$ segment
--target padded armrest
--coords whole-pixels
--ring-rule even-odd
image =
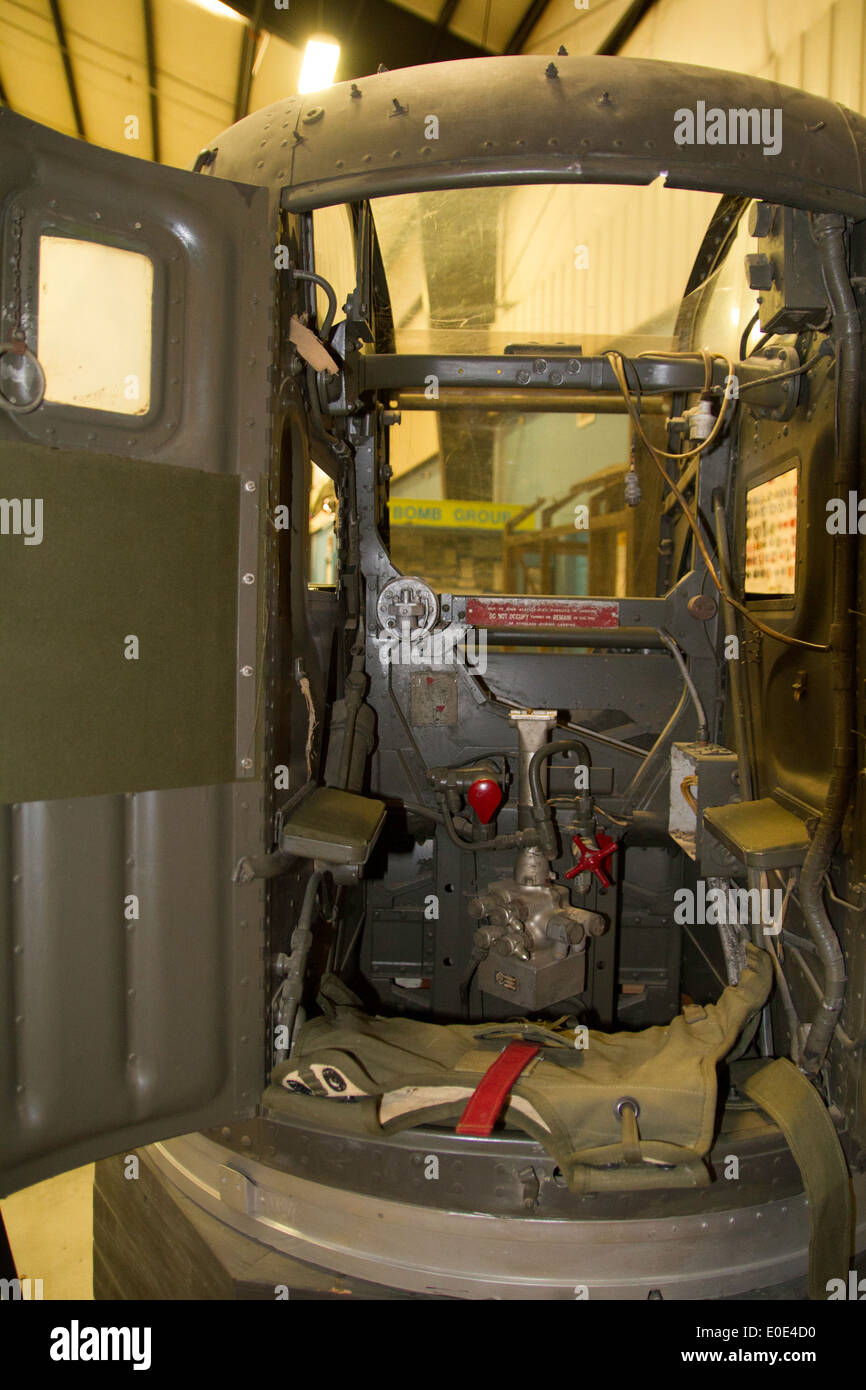
[[[283,852],[334,864],[361,866],[366,863],[383,825],[386,812],[385,804],[377,799],[329,787],[318,787],[302,800],[283,824],[279,847]]]
[[[704,824],[717,839],[748,868],[763,870],[789,867],[802,864],[810,843],[805,820],[769,797],[756,800],[706,808],[703,816]]]

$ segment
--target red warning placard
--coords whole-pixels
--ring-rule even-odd
[[[616,601],[525,597],[518,596],[490,597],[467,597],[466,604],[466,620],[468,624],[483,628],[514,628],[523,627],[561,629],[619,628],[619,605]]]

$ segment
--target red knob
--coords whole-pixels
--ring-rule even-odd
[[[573,838],[575,845],[580,846],[580,854],[574,867],[565,873],[565,878],[570,879],[587,870],[596,875],[603,887],[608,887],[610,882],[604,870],[604,861],[613,854],[617,847],[617,841],[602,832],[598,832],[596,839],[597,847],[593,847],[576,834]]]
[[[487,778],[479,778],[471,785],[467,793],[467,799],[474,810],[480,822],[484,825],[488,824],[498,808],[502,799],[502,792],[499,786],[494,780]]]

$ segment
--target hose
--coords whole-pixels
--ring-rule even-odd
[[[746,361],[748,340],[750,334],[755,325],[758,321],[760,316],[760,309],[756,309],[753,315],[745,327],[741,336],[739,347],[739,357],[740,361]]]
[[[359,548],[357,512],[357,492],[354,468],[350,460],[346,470],[347,511],[346,552],[343,574],[353,576],[353,582],[346,586],[348,620],[357,619],[357,628],[350,652],[350,668],[344,681],[345,721],[337,777],[337,787],[348,790],[360,790],[350,785],[357,718],[365,700],[367,681],[365,669],[365,626],[361,610]]]
[[[833,655],[833,763],[825,804],[801,869],[798,893],[805,923],[818,951],[824,970],[824,994],[810,1028],[800,1062],[800,1070],[811,1077],[819,1072],[836,1027],[845,997],[846,974],[843,953],[823,902],[822,890],[852,793],[854,754],[853,628],[851,610],[856,608],[856,569],[852,541],[847,537],[837,537],[834,568],[831,643]],[[843,235],[844,219],[832,213],[814,216],[811,229],[819,252],[831,312],[833,331],[837,344],[836,451],[834,482],[837,496],[845,497],[857,486],[861,363],[860,320],[848,275]]]
[[[541,764],[558,753],[572,751],[579,752],[587,768],[591,767],[591,758],[585,743],[576,739],[566,738],[551,741],[541,746],[531,757],[528,767],[528,778],[533,809],[536,814],[546,809],[546,795],[541,783]]]
[[[438,799],[446,832],[451,842],[463,851],[474,852],[493,851],[534,847],[539,844],[539,832],[532,827],[501,835],[489,840],[466,841],[458,833],[455,827],[443,793],[437,792]]]
[[[358,714],[364,702],[367,684],[367,677],[363,670],[363,653],[354,655],[351,668],[345,679],[344,686],[345,723],[343,730],[337,784],[342,789],[351,790],[350,783],[356,727]]]
[[[777,950],[772,940],[768,940],[767,947],[776,977],[777,986],[785,1015],[789,1033],[789,1054],[792,1061],[796,1064],[799,1054],[799,1036],[800,1024],[789,985],[785,976]]]
[[[337,299],[335,291],[328,281],[316,273],[299,270],[292,270],[292,279],[310,282],[322,289],[328,301],[328,309],[318,334],[321,340],[327,341],[336,315],[337,305]]]
[[[445,819],[441,812],[439,812],[420,803],[405,801],[402,804],[405,811],[426,819],[441,825],[445,826]]]
[[[623,794],[621,804],[623,814],[630,816],[634,811],[648,807],[662,777],[666,776],[669,770],[669,750],[688,698],[688,691],[684,685],[677,705]]]
[[[823,998],[823,992],[820,984],[806,962],[804,951],[804,947],[812,948],[811,943],[805,941],[794,945],[791,939],[792,933],[783,933],[786,943],[791,949],[804,976],[819,999]],[[866,1045],[866,1031],[861,1032],[859,1037],[851,1038],[838,1023],[834,1029],[834,1035],[842,1048],[846,1050],[857,1050]]]
[[[674,658],[682,675],[695,709],[698,722],[696,737],[697,742],[706,743],[708,736],[708,731],[706,714],[693,679],[689,671],[682,653],[676,641],[666,629],[656,629],[659,636]]]
[[[574,751],[580,754],[586,767],[591,767],[591,759],[586,745],[578,739],[567,738],[549,741],[534,752],[529,761],[527,772],[533,815],[537,830],[538,842],[549,861],[555,858],[558,848],[552,808],[548,804],[545,790],[541,783],[541,765],[557,753]],[[590,797],[590,788],[586,787],[585,795]]]
[[[732,706],[734,738],[738,767],[739,787],[743,800],[752,800],[753,790],[752,761],[748,738],[746,708],[740,663],[738,659],[729,662],[729,684]],[[712,502],[716,536],[716,548],[719,559],[721,575],[726,592],[731,592],[730,556],[725,516],[724,495],[720,488],[715,488],[712,495]],[[722,597],[722,611],[726,637],[735,639],[739,650],[739,632],[736,613],[726,598]]]
[[[315,870],[308,878],[297,923],[292,933],[289,959],[280,1010],[280,1021],[287,1028],[288,1054],[292,1049],[292,1034],[302,994],[305,969],[312,941],[311,925],[314,906],[323,875],[321,871]]]

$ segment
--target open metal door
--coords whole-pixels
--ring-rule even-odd
[[[2,109],[0,116],[0,236],[2,243],[0,393],[0,1190],[7,1192],[97,1157],[253,1111],[262,1082],[262,901],[260,884],[234,885],[233,865],[262,844],[261,735],[263,545],[260,515],[267,493],[273,255],[268,251],[266,190],[157,166],[67,139]]]

